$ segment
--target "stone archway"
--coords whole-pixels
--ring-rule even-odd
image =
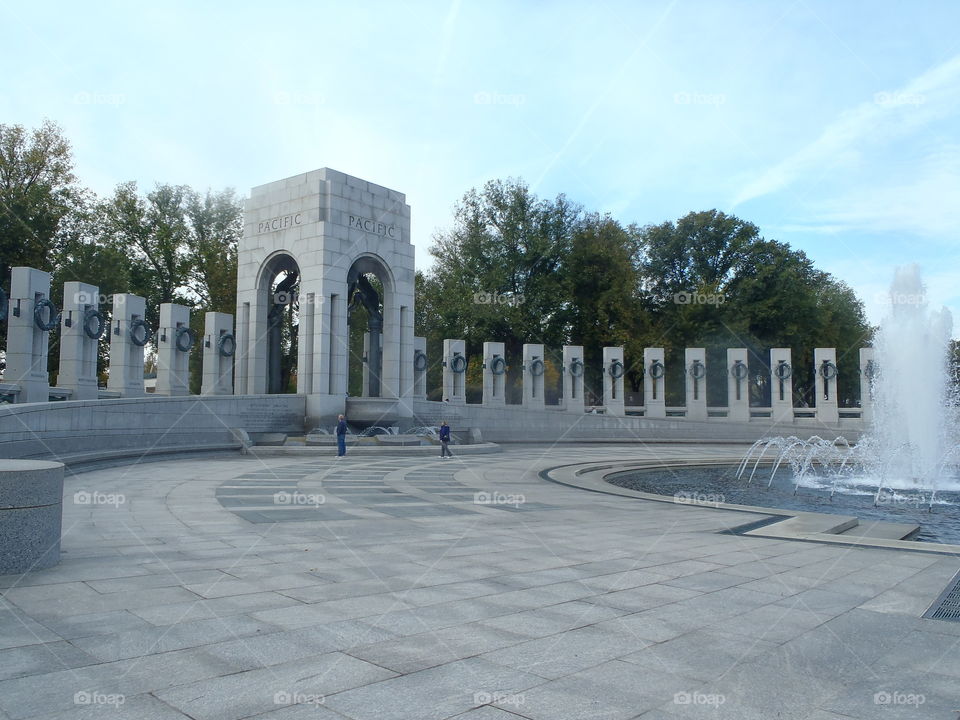
[[[268,296],[262,307],[266,312],[267,353],[266,372],[266,393],[271,394],[280,394],[288,392],[291,376],[297,376],[297,332],[299,328],[296,317],[299,309],[298,294],[300,271],[295,259],[287,253],[277,253],[269,258],[261,270],[259,286]]]
[[[236,385],[238,393],[265,393],[276,386],[268,382],[271,373],[270,312],[276,305],[270,296],[279,277],[299,272],[296,392],[306,396],[308,426],[329,425],[345,410],[362,424],[364,415],[395,418],[412,417],[413,377],[414,249],[410,241],[410,210],[402,193],[326,168],[253,188],[245,207],[245,232],[238,248],[238,291]],[[348,406],[347,398],[350,357],[349,306],[355,298],[371,310],[380,309],[378,337],[381,354],[372,353],[378,364],[372,386],[368,381],[366,404]],[[362,278],[372,275],[378,279],[383,293],[372,293]]]

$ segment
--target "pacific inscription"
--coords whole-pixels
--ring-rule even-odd
[[[349,215],[349,226],[370,233],[386,237],[393,239],[397,239],[397,230],[395,225],[390,225],[360,216],[353,215]]]

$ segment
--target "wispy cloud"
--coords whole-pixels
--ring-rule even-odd
[[[873,97],[846,111],[824,129],[818,138],[767,170],[740,189],[732,203],[734,207],[753,199],[781,191],[802,179],[816,179],[823,176],[829,168],[856,161],[868,147],[889,142],[899,137],[917,132],[929,124],[955,113],[960,105],[960,54],[947,61],[930,69],[898,89],[878,91]]]

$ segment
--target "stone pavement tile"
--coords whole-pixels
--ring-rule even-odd
[[[30,614],[41,620],[46,617],[59,617],[144,607],[197,600],[198,596],[181,587],[169,587],[109,594],[105,595],[94,592],[95,597],[75,597],[70,595],[29,603]]]
[[[792,608],[798,608],[820,613],[824,613],[832,615],[838,615],[861,605],[867,598],[863,596],[830,591],[820,588],[812,588],[777,601],[774,605]]]
[[[62,618],[45,618],[44,625],[66,640],[94,635],[113,634],[124,631],[151,627],[146,621],[126,610],[119,610],[103,613],[95,613],[87,615],[73,615]]]
[[[220,579],[229,580],[235,579],[220,570],[197,570],[178,573],[168,572],[102,580],[88,580],[85,584],[102,594],[161,587],[184,586],[194,583],[209,583]]]
[[[86,652],[106,662],[183,649],[261,633],[271,633],[277,629],[266,623],[256,621],[246,616],[233,616],[225,619],[217,618],[187,622],[169,626],[162,626],[131,630],[109,635],[99,635],[75,639],[73,643]]]
[[[482,655],[487,660],[552,679],[578,672],[647,647],[649,643],[624,633],[619,633],[594,625],[531,640]]]
[[[637,569],[622,572],[584,578],[578,581],[583,585],[592,589],[597,593],[619,591],[662,582],[668,579],[668,576],[646,569]]]
[[[776,572],[762,561],[757,561],[751,558],[749,561],[736,565],[728,565],[724,567],[723,572],[732,575],[739,575],[747,578],[760,579],[764,579]]]
[[[486,705],[455,716],[454,720],[517,720],[523,716],[489,705]]]
[[[187,716],[152,696],[146,694],[118,697],[107,694],[80,693],[77,694],[75,707],[69,710],[48,715],[36,716],[30,720],[102,720],[106,718],[113,718],[117,720],[187,720]]]
[[[45,601],[58,600],[68,595],[74,600],[80,600],[99,597],[99,593],[84,582],[66,582],[64,583],[29,586],[20,586],[4,590],[1,595],[8,601],[26,609],[38,603]]]
[[[418,587],[397,591],[396,596],[410,606],[421,607],[455,600],[490,596],[509,591],[506,587],[496,582],[484,580],[483,581],[473,580],[426,587]]]
[[[726,636],[707,630],[695,630],[666,642],[651,645],[644,649],[620,658],[625,661],[639,664],[660,672],[682,675],[694,679],[706,681],[716,680],[738,665],[777,648],[776,644],[744,637],[740,638]]]
[[[97,663],[101,662],[66,641],[59,641],[0,650],[0,680],[45,673]]]
[[[937,593],[921,595],[898,589],[892,589],[881,593],[859,605],[860,609],[876,612],[897,615],[907,615],[918,617],[922,615],[937,597]]]
[[[307,628],[250,636],[204,646],[204,651],[210,655],[224,660],[243,670],[247,670],[284,663],[299,658],[303,658],[372,643],[388,641],[396,637],[391,633],[356,620],[348,620]]]
[[[907,673],[900,671],[895,678],[888,676],[871,676],[855,680],[836,692],[832,697],[819,704],[823,709],[845,716],[899,720],[914,720],[918,718],[941,718],[953,720],[959,712],[957,678],[929,672]]]
[[[156,692],[157,697],[196,720],[233,720],[280,709],[284,705],[296,704],[296,700],[310,697],[330,703],[332,694],[394,677],[394,673],[341,653],[335,652],[313,658],[196,682]]]
[[[752,590],[782,597],[789,597],[820,584],[821,580],[803,576],[790,572],[777,572],[766,577],[743,583],[740,587],[747,590]]]
[[[186,589],[201,597],[209,599],[236,595],[253,594],[267,589],[255,582],[236,580],[224,574],[222,579],[197,584],[185,585]]]
[[[670,604],[700,595],[700,591],[657,584],[652,584],[619,591],[596,595],[590,598],[589,602],[599,605],[620,609],[629,612],[637,612],[664,605]]]
[[[344,720],[344,716],[328,709],[318,702],[308,702],[295,705],[291,705],[275,710],[251,716],[246,720]]]
[[[221,617],[226,617],[263,610],[301,606],[300,602],[275,592],[260,592],[252,594],[212,599],[196,598],[192,601],[167,604],[132,609],[130,612],[153,625],[162,626],[198,620]]]
[[[698,687],[698,682],[688,678],[669,675],[618,660],[614,660],[582,672],[570,675],[521,692],[514,698],[507,698],[495,706],[515,711],[532,720],[583,720],[587,719],[626,720],[660,705],[669,697],[688,688]]]
[[[286,629],[292,629],[309,626],[317,623],[366,617],[378,617],[386,613],[407,609],[406,604],[389,594],[379,594],[303,605],[260,611],[251,614],[255,619],[273,624]]]
[[[526,641],[527,637],[506,631],[487,627],[475,623],[407,636],[397,639],[355,647],[346,651],[351,655],[403,674],[410,673],[438,665],[479,655],[485,652]]]
[[[912,668],[919,672],[932,672],[960,679],[960,637],[953,635],[944,635],[937,632],[924,632],[912,631],[905,635],[898,635],[896,645],[889,653],[882,655],[875,667],[885,667],[889,670],[901,668]],[[881,675],[893,676],[878,669]]]
[[[830,616],[799,609],[768,605],[751,610],[746,613],[730,618],[725,618],[709,625],[718,631],[727,634],[754,638],[776,643],[782,643],[793,639],[801,634],[830,620]]]
[[[0,708],[16,720],[42,714],[76,709],[74,699],[77,692],[112,694],[131,696],[197,680],[236,672],[236,668],[221,660],[207,656],[202,650],[191,649],[134,659],[83,667],[14,679],[0,682]]]
[[[440,720],[490,702],[492,698],[521,693],[527,689],[544,682],[544,678],[494,664],[477,657],[446,664],[328,696],[326,706],[356,720]]]
[[[505,609],[504,613],[508,612],[547,606],[584,598],[595,595],[595,591],[583,585],[578,581],[570,581],[511,591],[507,591],[492,595],[484,596],[483,600],[494,604]]]
[[[697,573],[674,578],[663,581],[665,585],[695,590],[702,592],[710,592],[744,584],[746,580],[741,576],[734,575],[719,571],[710,571],[702,573]]]
[[[62,638],[29,616],[22,610],[12,605],[7,604],[0,598],[0,649],[24,646],[47,642],[55,642]]]
[[[595,624],[625,614],[625,611],[580,601],[570,602],[539,609],[523,611],[481,621],[481,625],[497,628],[524,635],[530,638],[541,637]]]

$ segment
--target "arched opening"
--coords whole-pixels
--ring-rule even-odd
[[[350,348],[348,366],[348,390],[350,395],[356,397],[395,397],[395,388],[384,387],[384,341],[391,333],[385,326],[385,318],[389,316],[390,295],[393,287],[392,279],[381,259],[369,256],[363,256],[355,261],[348,272],[348,319]]]
[[[299,323],[299,302],[298,293],[300,277],[300,271],[295,259],[286,253],[274,255],[266,262],[262,271],[259,286],[264,301],[262,305],[266,311],[266,392],[270,394],[297,393],[297,366]]]

